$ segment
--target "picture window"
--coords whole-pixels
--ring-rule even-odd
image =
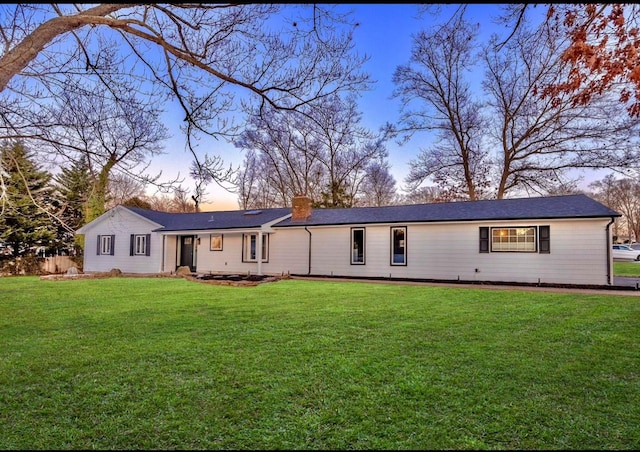
[[[536,227],[501,227],[499,228],[491,228],[491,252],[537,252],[536,237]]]

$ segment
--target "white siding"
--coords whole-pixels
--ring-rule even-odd
[[[174,272],[177,268],[178,259],[177,252],[178,247],[177,242],[177,237],[168,235],[164,237],[164,254],[163,271],[170,273]]]
[[[351,226],[329,227],[309,227],[312,234],[312,262],[310,274],[315,275],[371,277],[417,278],[422,279],[479,281],[568,284],[608,284],[607,274],[608,270],[606,234],[607,219],[592,220],[475,222],[443,224],[407,224],[407,266],[391,266],[390,261],[391,225],[354,225],[365,228],[365,265],[350,265],[350,242]],[[509,252],[479,253],[479,227],[519,227],[550,225],[550,254]],[[298,256],[306,255],[306,244],[301,241],[287,241],[289,253]],[[298,270],[305,267],[297,265]]]
[[[309,233],[303,227],[275,228],[269,235],[269,260],[261,265],[262,274],[279,274],[398,278],[500,282],[607,285],[611,262],[606,256],[611,245],[606,243],[606,227],[608,219],[558,220],[445,223],[308,227]],[[101,272],[117,268],[126,273],[174,272],[178,261],[178,237],[174,235],[163,236],[151,231],[159,226],[123,208],[115,208],[84,228],[85,238],[84,272]],[[509,252],[479,253],[479,227],[520,227],[550,225],[550,254]],[[257,262],[242,262],[242,232],[224,232],[222,251],[210,251],[210,234],[198,234],[201,243],[196,246],[196,272],[201,273],[258,273]],[[390,265],[391,226],[406,226],[407,265]],[[365,227],[365,265],[350,264],[351,227]],[[151,234],[150,256],[130,256],[130,234]],[[97,255],[97,235],[115,235],[114,255]],[[308,252],[311,243],[311,260]]]
[[[117,268],[126,273],[156,273],[161,271],[162,253],[162,236],[151,231],[159,226],[123,208],[117,208],[108,212],[86,228],[85,234],[84,265],[83,272],[105,272]],[[130,256],[130,234],[151,234],[150,247],[150,256]],[[114,255],[97,255],[97,235],[114,235]]]
[[[269,274],[306,273],[308,258],[307,246],[308,242],[308,234],[303,230],[279,230],[269,234],[269,249],[268,262],[263,262],[261,268],[262,274]],[[197,250],[197,262],[196,269],[198,273],[226,273],[255,274],[258,270],[258,262],[242,262],[242,233],[223,233],[223,251],[210,251],[210,235],[199,235],[201,242]]]
[[[293,230],[277,230],[272,236],[272,244],[270,252],[270,267],[274,273],[295,274],[305,274],[308,272],[309,258],[309,243],[310,235],[303,229],[297,229]]]
[[[201,242],[197,249],[197,260],[196,269],[198,273],[246,273],[250,271],[254,274],[257,270],[257,263],[242,263],[242,234],[230,233],[225,233],[223,236],[223,247],[222,251],[210,251],[209,246],[209,235],[199,235]]]

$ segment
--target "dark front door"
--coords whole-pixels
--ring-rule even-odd
[[[195,271],[194,258],[194,236],[180,236],[180,253],[179,266],[188,266],[193,273]]]

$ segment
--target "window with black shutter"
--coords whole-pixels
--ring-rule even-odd
[[[150,242],[151,234],[130,234],[130,256],[150,256]]]
[[[482,253],[488,253],[489,251],[489,227],[480,227],[479,230],[479,252]]]
[[[539,253],[544,254],[550,254],[550,225],[545,225],[543,226],[539,226]]]
[[[97,235],[97,255],[114,255],[115,245],[114,247],[115,241],[115,235]]]

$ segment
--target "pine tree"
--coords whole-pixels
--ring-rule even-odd
[[[346,184],[341,184],[338,182],[333,182],[329,184],[326,191],[321,191],[321,200],[313,203],[313,207],[318,208],[332,208],[339,207],[346,208],[353,207],[353,198],[347,193]]]
[[[58,235],[61,242],[62,246],[68,250],[73,249],[76,255],[82,255],[83,245],[82,236],[77,236],[73,232],[85,224],[85,219],[87,212],[87,204],[92,187],[92,181],[86,157],[83,156],[80,160],[68,168],[62,168],[60,173],[55,176],[54,180],[61,204],[61,211],[60,218],[64,224],[59,225],[58,230]]]
[[[2,166],[6,172],[5,183],[7,198],[4,207],[3,214],[0,218],[0,241],[12,249],[13,258],[34,254],[42,248],[47,249],[53,245],[56,237],[56,228],[50,215],[44,210],[51,207],[52,196],[51,175],[47,172],[42,170],[34,163],[32,154],[19,141],[10,145],[6,145],[0,149],[0,158]]]

